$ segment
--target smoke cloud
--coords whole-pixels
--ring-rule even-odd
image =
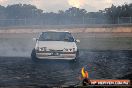
[[[59,11],[57,10],[67,10],[65,9],[70,8],[70,6],[79,8],[83,8],[87,10],[88,12],[102,10],[102,9],[110,7],[112,4],[117,5],[121,5],[125,3],[132,3],[132,0],[0,0],[0,5],[5,6],[9,5],[22,3],[23,4],[30,4],[34,5],[38,8],[43,10],[47,12],[52,12],[50,11],[57,12]]]
[[[113,3],[113,0],[105,0],[105,2],[109,4]]]
[[[6,4],[8,0],[0,0],[0,4]]]
[[[85,5],[86,1],[87,0],[68,0],[69,5],[75,7],[80,8],[80,7]]]
[[[45,4],[43,0],[31,0],[30,3],[36,6],[38,7],[36,8],[40,8],[41,9],[42,7],[43,9]]]

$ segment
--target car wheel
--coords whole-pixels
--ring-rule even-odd
[[[37,61],[39,59],[36,57],[36,53],[34,48],[31,53],[31,57],[33,61]]]

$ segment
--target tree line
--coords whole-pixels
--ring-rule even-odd
[[[20,21],[20,23],[30,24],[39,25],[37,24],[48,25],[57,25],[74,24],[105,24],[103,23],[112,24],[116,24],[119,18],[123,18],[132,17],[132,3],[128,4],[125,4],[121,6],[117,6],[113,5],[111,7],[100,10],[96,12],[89,12],[84,9],[76,8],[77,7],[72,7],[64,11],[63,10],[59,10],[59,11],[55,13],[56,12],[46,12],[42,10],[37,8],[36,6],[28,4],[19,4],[9,5],[5,7],[0,5],[0,26],[2,22],[6,22],[3,24],[7,24],[7,22],[9,22]],[[132,20],[131,18],[130,20]],[[17,23],[19,22],[15,22]]]

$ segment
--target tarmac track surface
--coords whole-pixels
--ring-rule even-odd
[[[85,71],[86,69],[89,73],[89,78],[92,79],[122,79],[120,78],[127,79],[131,79],[132,77],[131,73],[132,75],[132,52],[131,50],[121,51],[117,50],[109,51],[105,50],[101,51],[94,51],[84,50],[80,50],[80,58],[75,62],[63,60],[41,60],[37,62],[34,62],[31,58],[27,57],[0,57],[0,86],[20,86],[39,85],[55,86],[66,85],[72,85],[79,84],[80,80],[78,79],[81,75],[80,71],[82,67],[85,67]]]

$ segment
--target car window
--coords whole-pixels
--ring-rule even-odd
[[[72,35],[70,34],[72,33],[64,32],[45,32],[41,34],[39,38],[39,41],[63,41],[70,42],[74,42],[74,39]]]

